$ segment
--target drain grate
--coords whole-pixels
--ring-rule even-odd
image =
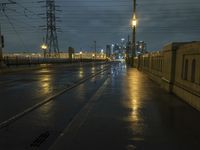
[[[40,147],[40,146],[49,136],[50,135],[49,131],[47,131],[43,133],[38,137],[34,140],[32,144],[29,145],[32,147]]]

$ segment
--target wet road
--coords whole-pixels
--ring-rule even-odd
[[[0,129],[0,148],[4,150],[20,150],[39,149],[64,150],[68,149],[73,150],[78,150],[82,149],[91,150],[161,150],[198,150],[200,147],[200,113],[189,106],[173,95],[169,94],[163,90],[156,84],[150,80],[143,74],[135,69],[127,68],[121,64],[113,64],[109,69],[89,80],[55,98],[55,100],[49,102],[21,118],[5,128]],[[65,81],[65,77],[57,73],[58,77]],[[91,65],[84,70],[91,70]],[[62,84],[58,82],[57,85]]]
[[[64,88],[69,87],[75,83],[91,74],[96,72],[106,66],[106,64],[98,63],[90,63],[86,64],[62,65],[51,65],[46,68],[40,69],[23,71],[19,72],[0,74],[0,95],[1,99],[0,104],[0,109],[2,113],[0,113],[0,122],[4,121],[16,114],[20,113],[26,109],[31,107],[36,104],[50,97]]]

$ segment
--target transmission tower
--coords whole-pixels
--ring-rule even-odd
[[[48,54],[50,57],[55,56],[59,56],[59,48],[57,34],[57,29],[56,24],[57,19],[56,14],[57,10],[56,9],[55,0],[46,0],[46,7],[45,5],[46,9],[46,44],[48,48]]]

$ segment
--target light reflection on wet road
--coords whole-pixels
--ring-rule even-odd
[[[129,68],[121,64],[113,64],[109,71],[101,74],[70,91],[56,98],[56,101],[52,101],[33,111],[5,129],[0,130],[0,147],[6,150],[11,149],[29,150],[34,149],[43,150],[51,147],[51,150],[79,150],[83,149],[90,150],[191,150],[199,150],[200,144],[200,113],[173,95],[169,94],[152,81],[148,79],[145,75],[135,69]],[[99,95],[91,104],[92,108],[89,114],[79,114],[80,110],[89,102],[95,94]],[[50,77],[41,76],[41,80],[51,85],[55,82],[53,80],[55,73]],[[41,136],[48,135],[46,139],[37,146],[33,147],[29,146],[36,143],[33,142]],[[77,76],[81,75],[82,69],[77,71]],[[93,67],[89,67],[89,72],[94,71]],[[98,92],[104,84],[106,86]],[[80,116],[75,117],[78,113]],[[58,138],[59,134],[62,137]]]
[[[77,150],[83,149],[92,150],[167,150],[199,150],[200,144],[200,113],[173,95],[169,94],[152,81],[148,79],[145,75],[135,69],[127,69],[121,65],[121,69],[119,69],[113,74],[111,82],[103,93],[85,122],[79,130],[75,133],[68,132],[52,146],[51,150],[66,150],[64,149]],[[76,125],[75,123],[71,128],[73,129]]]
[[[59,91],[71,85],[93,73],[98,70],[102,67],[105,67],[105,65],[101,65],[101,63],[93,64],[95,63],[85,64],[86,65],[79,64],[71,66],[61,65],[54,65],[47,68],[40,69],[36,70],[31,70],[14,73],[9,73],[0,75],[0,91],[1,101],[0,109],[2,113],[0,113],[0,122],[4,121],[9,118],[16,114],[21,112],[27,108],[49,97]]]
[[[48,140],[45,144],[40,146],[39,149],[46,149],[52,144],[55,139],[61,132],[65,127],[81,109],[89,100],[97,90],[107,78],[107,73],[102,73],[94,78],[82,84],[74,89],[59,96],[55,100],[48,103],[42,106],[5,128],[0,130],[1,139],[0,140],[0,147],[4,149],[33,149],[38,147],[36,146],[31,146],[37,138],[45,132],[49,134]],[[89,68],[89,70],[95,70],[90,68]],[[79,70],[77,73],[79,74]],[[37,143],[36,145],[40,142]]]

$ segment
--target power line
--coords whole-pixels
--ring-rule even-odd
[[[3,13],[7,19],[10,25],[13,29],[17,36],[18,36],[19,40],[25,49],[25,44],[21,37],[17,31],[14,25],[11,21],[10,19],[4,11],[3,12]]]

